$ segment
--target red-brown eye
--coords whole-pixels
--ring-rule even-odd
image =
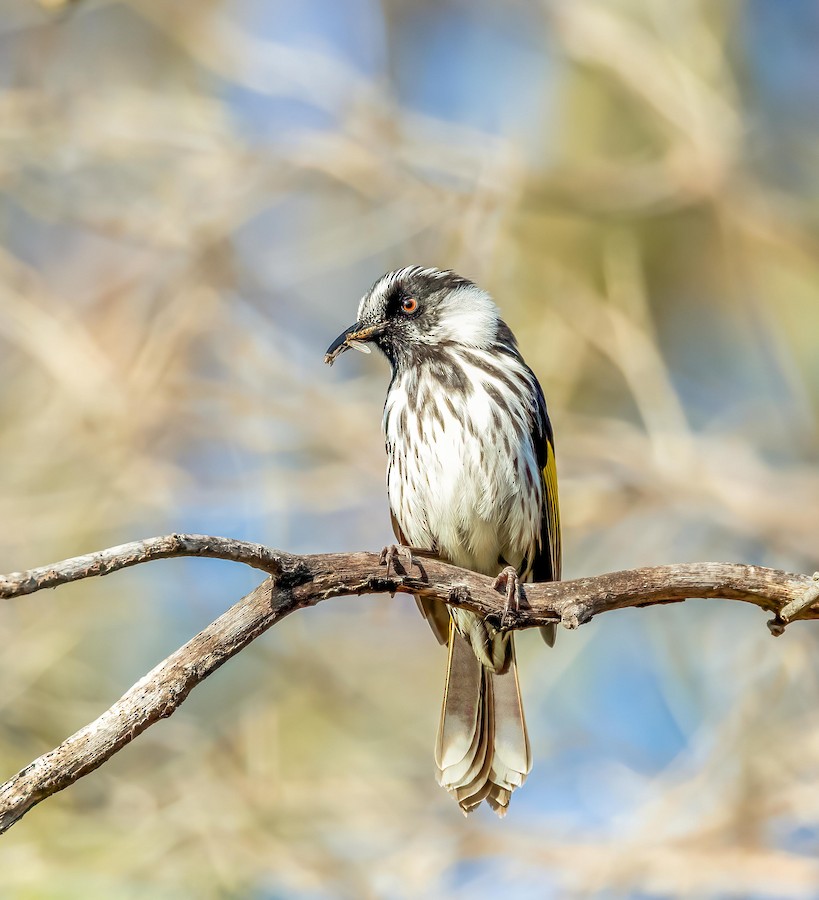
[[[417,310],[418,306],[418,302],[415,298],[409,297],[403,299],[401,305],[402,311],[406,314],[412,314]]]

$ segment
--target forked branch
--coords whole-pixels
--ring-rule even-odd
[[[173,714],[194,687],[271,626],[290,613],[329,598],[374,593],[426,594],[446,603],[471,609],[499,626],[504,613],[504,597],[493,588],[493,580],[415,552],[408,571],[398,558],[389,569],[379,563],[378,554],[354,553],[295,556],[252,543],[201,535],[171,535],[135,542],[22,573],[0,576],[0,599],[18,597],[80,579],[109,574],[120,569],[161,558],[184,556],[212,557],[246,563],[272,576],[148,673],[104,713],[0,786],[0,834],[12,826],[33,806],[94,770],[154,723]],[[774,634],[780,634],[789,620],[819,618],[819,592],[810,576],[739,564],[702,563],[637,569],[562,582],[526,585],[517,609],[511,609],[503,620],[508,628],[520,629],[557,622],[574,629],[603,611],[681,601],[691,597],[732,599],[749,602],[774,615],[768,624]]]

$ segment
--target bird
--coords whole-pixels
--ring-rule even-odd
[[[412,265],[382,275],[360,301],[356,321],[334,340],[324,356],[328,365],[349,348],[369,352],[372,343],[387,357],[392,372],[382,417],[387,456],[387,489],[392,526],[400,547],[421,549],[449,563],[495,578],[496,589],[504,591],[507,604],[517,602],[520,582],[559,580],[561,572],[561,538],[554,437],[541,385],[522,357],[515,338],[490,294],[465,277],[448,270]],[[494,627],[478,614],[419,595],[415,600],[439,642],[448,646],[445,688],[435,750],[438,781],[468,814],[484,801],[501,817],[506,815],[513,790],[522,785],[531,769],[531,752],[520,691],[513,634]],[[554,645],[555,625],[540,628],[546,644]]]

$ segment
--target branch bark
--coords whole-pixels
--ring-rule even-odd
[[[201,535],[170,535],[132,543],[20,573],[0,577],[0,598],[8,599],[161,558],[202,555],[245,563],[272,576],[148,673],[103,714],[0,786],[0,834],[12,826],[33,806],[94,770],[154,723],[173,714],[194,687],[270,627],[295,610],[335,597],[375,593],[418,593],[477,612],[497,626],[520,629],[558,622],[571,629],[608,610],[683,601],[692,597],[742,600],[775,614],[768,624],[774,634],[780,634],[789,620],[819,618],[815,581],[809,576],[739,564],[703,563],[638,569],[561,582],[524,585],[519,607],[504,612],[504,597],[493,588],[493,580],[415,552],[407,571],[399,559],[389,571],[374,553],[354,553],[295,556],[252,543]]]

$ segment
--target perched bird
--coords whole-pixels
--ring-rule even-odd
[[[366,351],[372,342],[385,354],[393,369],[382,418],[388,459],[387,484],[393,529],[401,545],[424,549],[453,564],[496,578],[496,587],[505,589],[508,602],[516,601],[519,580],[555,580],[560,578],[561,544],[553,435],[541,387],[519,352],[516,340],[489,294],[455,272],[411,266],[383,275],[360,301],[357,321],[330,345],[324,360],[330,364],[349,347]],[[512,634],[497,631],[480,616],[424,597],[416,600],[439,642],[449,644],[446,684],[435,754],[439,781],[468,813],[484,800],[503,817],[514,789],[522,784],[531,768],[531,753],[520,695]],[[554,644],[554,625],[541,630],[546,642]]]

